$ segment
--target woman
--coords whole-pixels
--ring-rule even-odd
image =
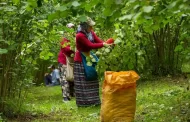
[[[86,22],[81,23],[77,31],[76,38],[76,51],[74,61],[74,81],[75,87],[76,103],[78,107],[95,105],[99,105],[100,104],[99,91],[99,82],[98,80],[90,81],[86,81],[85,78],[84,67],[82,63],[82,60],[81,53],[86,53],[86,54],[93,49],[101,48],[104,46],[109,46],[110,44],[105,43],[99,39],[96,35],[92,30],[92,26],[96,25],[95,24],[95,22],[91,20],[92,19],[88,17]]]
[[[70,45],[68,44],[66,44],[70,41],[65,38],[62,38],[61,44],[60,51],[58,55],[58,60],[60,72],[60,81],[62,92],[63,98],[63,102],[69,101],[70,99],[70,97],[74,97],[74,82],[70,81],[67,81],[66,78],[66,56],[71,57],[71,54],[75,54],[73,53],[75,52],[70,49]],[[71,23],[67,25],[67,27],[71,28],[75,25],[71,25]]]

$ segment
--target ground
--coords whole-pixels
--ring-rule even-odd
[[[137,105],[135,118],[135,122],[190,122],[190,92],[189,90],[190,82],[187,78],[182,80],[175,78],[163,78],[165,79],[150,81],[137,81]],[[74,97],[70,102],[64,103],[62,100],[61,94],[61,90],[60,86],[50,87],[41,86],[35,87],[30,88],[24,103],[23,111],[23,115],[17,116],[17,118],[7,120],[13,122],[24,122],[28,121],[37,122],[49,122],[53,121],[64,122],[100,122],[100,107],[95,107],[77,108]]]

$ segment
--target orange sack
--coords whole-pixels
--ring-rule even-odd
[[[140,79],[139,78],[139,75],[134,71],[122,71],[118,72],[106,71],[105,74],[105,79],[103,85],[102,92],[102,96],[101,115],[101,122],[133,122],[134,120],[135,113],[136,107],[136,80]]]

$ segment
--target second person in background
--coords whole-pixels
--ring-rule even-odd
[[[69,44],[70,40],[67,39],[65,34],[63,38],[62,36],[62,40],[60,44],[60,50],[58,56],[58,60],[60,72],[60,83],[62,91],[63,101],[64,102],[69,101],[71,97],[74,97],[74,82],[72,81],[67,81],[66,78],[66,65],[67,61],[66,59],[67,57],[71,57],[72,54],[74,54],[74,51],[72,51]],[[70,28],[74,27],[74,24],[70,23],[66,25],[68,26],[66,27]]]

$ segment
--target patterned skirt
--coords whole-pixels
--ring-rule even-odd
[[[62,93],[63,98],[67,97],[68,99],[70,97],[69,84],[67,80],[66,82],[66,66],[61,64],[59,64],[60,74],[60,82]]]
[[[82,63],[83,62],[75,62],[74,67],[74,79],[76,100],[76,103],[78,107],[87,106],[100,105],[99,90],[99,82],[98,80],[90,81],[86,81],[85,78],[84,67]]]

